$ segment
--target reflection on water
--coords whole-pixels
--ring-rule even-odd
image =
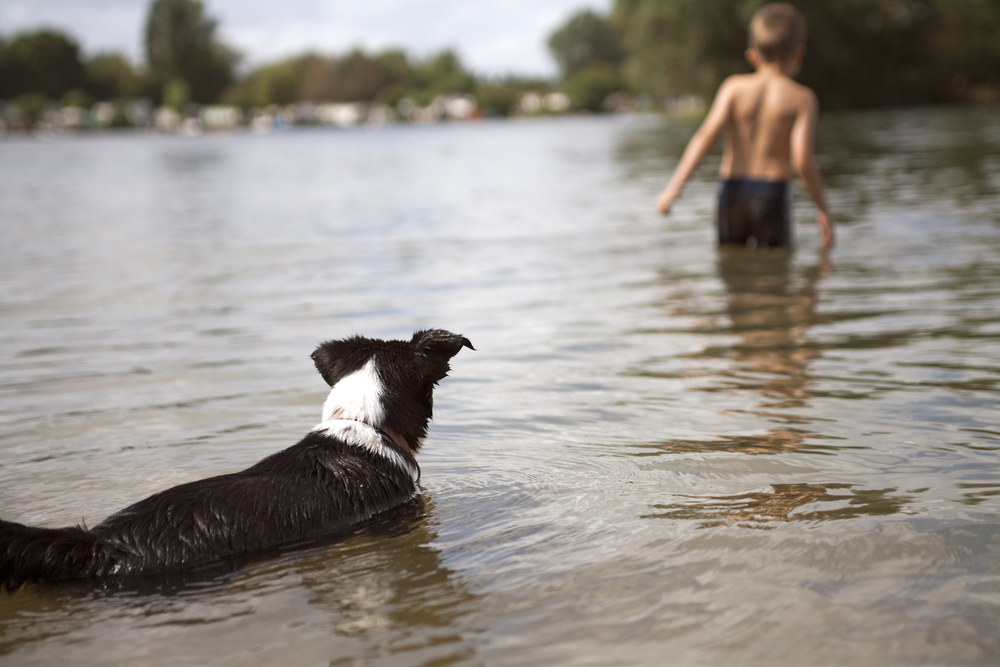
[[[453,621],[474,606],[477,597],[465,588],[456,574],[441,562],[440,553],[431,547],[436,535],[425,518],[413,529],[391,540],[381,536],[369,536],[353,540],[340,549],[331,550],[311,558],[298,560],[293,569],[309,593],[307,602],[328,616],[334,633],[364,641],[372,652],[390,652],[402,660],[422,664],[434,661],[450,661],[471,656],[472,651],[453,626]],[[346,664],[358,660],[353,649],[342,658]],[[421,642],[412,643],[414,633],[421,635]],[[334,656],[330,664],[340,664]]]
[[[848,220],[854,219],[859,208],[891,206],[901,204],[927,205],[929,197],[941,197],[978,209],[1000,190],[996,175],[999,159],[994,149],[1000,139],[995,122],[996,107],[978,107],[957,112],[953,109],[899,109],[863,116],[846,113],[825,115],[822,125],[824,153],[822,168],[825,180],[838,191],[839,209]]]
[[[792,253],[782,249],[763,251],[741,247],[719,247],[716,271],[725,289],[726,304],[723,314],[699,312],[697,303],[688,303],[683,294],[668,300],[666,305],[671,315],[694,318],[696,323],[689,329],[725,341],[707,345],[697,351],[676,356],[694,362],[681,376],[695,381],[694,390],[712,393],[753,392],[761,398],[754,407],[728,410],[730,414],[747,413],[781,425],[762,434],[718,435],[709,440],[694,441],[681,439],[655,445],[664,451],[730,451],[751,454],[778,453],[800,449],[807,439],[819,435],[802,427],[811,422],[809,418],[781,410],[809,408],[813,382],[810,376],[810,362],[821,354],[823,347],[808,336],[810,327],[829,321],[817,313],[819,280],[830,270],[829,257],[823,252],[818,262],[793,276]],[[697,362],[730,361],[723,366]],[[656,378],[655,371],[641,374]]]
[[[753,392],[761,398],[754,407],[726,411],[730,414],[748,413],[778,425],[756,434],[718,435],[706,440],[677,439],[642,448],[647,456],[652,448],[668,452],[730,452],[745,455],[778,454],[800,450],[820,454],[825,446],[806,442],[821,437],[819,432],[806,428],[812,420],[800,414],[809,408],[815,382],[810,376],[810,364],[824,349],[807,335],[810,328],[829,321],[818,313],[818,284],[831,269],[827,252],[820,252],[819,261],[793,276],[792,252],[784,249],[763,250],[725,246],[718,248],[717,272],[725,291],[724,317],[697,311],[697,304],[689,304],[682,298],[667,301],[671,314],[695,318],[698,323],[691,329],[725,341],[677,357],[692,360],[694,369],[683,374],[696,382],[694,390],[715,393]],[[728,495],[699,496],[676,494],[676,503],[652,505],[655,510],[642,518],[695,519],[704,527],[734,524],[753,528],[770,527],[771,522],[799,520],[814,521],[850,518],[863,514],[882,515],[898,513],[906,500],[892,495],[897,489],[853,490],[851,484],[773,484],[765,491]],[[845,505],[836,509],[802,509],[819,503]],[[722,359],[731,362],[721,367],[706,366],[697,362]],[[781,412],[798,408],[798,413]],[[839,489],[852,492],[836,494]]]
[[[257,615],[256,599],[292,594],[314,610],[315,621],[328,624],[330,644],[323,649],[333,664],[352,663],[361,655],[387,652],[416,664],[465,658],[472,654],[450,624],[477,600],[442,562],[439,552],[430,546],[437,537],[433,528],[433,507],[417,500],[361,526],[352,537],[339,539],[335,544],[292,552],[227,573],[207,572],[109,581],[100,586],[72,582],[49,587],[30,586],[17,594],[17,607],[0,604],[0,655],[20,646],[61,636],[72,642],[93,625],[126,620],[138,613],[141,626],[166,636],[178,628],[208,624],[206,638],[214,634],[210,626]],[[219,608],[200,606],[193,601],[208,595],[219,599]],[[280,643],[280,625],[289,621],[278,616],[273,641]],[[338,657],[337,637],[345,642],[342,659]],[[414,645],[412,633],[418,633],[425,639]],[[235,629],[221,627],[222,636]],[[57,624],[49,621],[54,615],[62,619]]]
[[[744,454],[774,454],[807,448],[812,451],[821,450],[822,445],[806,444],[807,439],[818,437],[818,433],[804,429],[790,428],[770,428],[765,433],[759,434],[729,435],[719,435],[703,440],[673,440],[645,447],[644,450],[652,449],[669,452],[736,452]],[[781,416],[772,413],[756,411],[748,412],[771,419],[781,419]],[[651,451],[643,451],[642,455],[650,455]]]
[[[908,499],[895,494],[897,489],[854,489],[848,484],[775,484],[767,491],[748,493],[731,496],[706,497],[677,496],[691,501],[653,506],[659,511],[646,518],[683,519],[697,520],[702,527],[720,526],[733,524],[753,528],[770,528],[774,522],[801,521],[823,521],[854,518],[864,515],[891,515],[900,512]]]
[[[798,283],[793,282],[790,252],[756,252],[741,248],[720,248],[718,271],[726,290],[728,301],[726,311],[730,324],[727,331],[739,337],[740,341],[724,350],[709,347],[694,357],[725,355],[734,362],[730,380],[721,382],[713,390],[722,391],[737,390],[758,392],[765,400],[760,403],[761,409],[770,410],[807,406],[812,382],[808,374],[809,362],[820,354],[821,348],[807,338],[810,327],[825,321],[817,316],[817,283],[826,269],[825,262],[807,269]],[[756,382],[747,378],[760,377]]]

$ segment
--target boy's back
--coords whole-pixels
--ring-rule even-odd
[[[727,136],[720,172],[723,178],[747,178],[765,180],[790,180],[790,165],[792,160],[791,139],[796,122],[807,123],[811,121],[816,105],[813,92],[784,75],[759,72],[751,75],[737,75],[729,78],[720,89],[719,95],[726,97],[729,106],[725,128]]]

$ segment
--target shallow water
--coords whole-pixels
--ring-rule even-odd
[[[839,227],[839,245],[828,258],[817,252],[812,208],[799,188],[795,253],[716,249],[713,234],[714,165],[704,167],[668,219],[652,213],[653,201],[695,125],[659,117],[597,118],[187,138],[121,135],[0,140],[0,517],[40,525],[93,524],[123,505],[170,485],[240,469],[299,438],[317,422],[325,388],[307,357],[318,341],[353,334],[404,338],[422,326],[465,333],[479,350],[459,353],[436,394],[436,418],[421,458],[423,507],[391,529],[256,563],[229,575],[160,590],[106,590],[85,585],[33,586],[0,598],[0,663],[120,664],[794,665],[997,664],[1000,649],[1000,113],[982,108],[887,111],[823,116],[817,148]]]

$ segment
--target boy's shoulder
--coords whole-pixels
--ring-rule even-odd
[[[756,72],[747,74],[737,74],[727,77],[720,86],[717,96],[734,99],[750,96],[756,97],[765,87],[775,91],[782,98],[793,104],[804,104],[812,106],[816,104],[816,97],[812,89],[787,76],[762,76]]]

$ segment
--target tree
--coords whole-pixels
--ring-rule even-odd
[[[253,106],[265,107],[271,104],[288,105],[299,101],[302,84],[302,78],[300,61],[290,59],[263,66],[254,72],[249,79],[250,89],[250,100]]]
[[[603,111],[605,101],[611,94],[622,90],[622,83],[617,68],[607,63],[593,62],[577,70],[563,82],[563,88],[570,98],[573,109],[595,112]]]
[[[824,107],[856,107],[956,101],[967,98],[1000,99],[1000,2],[996,0],[788,0],[802,11],[809,26],[808,53],[798,80],[814,89]],[[747,26],[753,14],[767,0],[616,0],[612,19],[622,32],[627,55],[623,72],[632,89],[660,96],[692,92],[710,98],[726,75],[750,71],[743,56],[747,43]]]
[[[807,56],[798,79],[815,90],[824,105],[842,107],[875,106],[943,102],[954,97],[945,71],[951,66],[941,61],[933,46],[934,34],[942,28],[934,4],[929,0],[867,0],[853,3],[822,2],[813,4],[804,2],[798,4],[810,27]],[[966,3],[966,0],[945,0],[936,4]]]
[[[31,93],[42,95],[50,99],[59,99],[71,90],[84,87],[85,73],[78,45],[75,41],[63,34],[52,30],[40,30],[21,34],[0,48],[0,99],[8,99]]]
[[[464,93],[471,93],[475,86],[475,79],[464,67],[458,55],[450,49],[446,49],[417,64],[416,71],[416,84],[423,90],[418,92],[417,98],[431,98],[442,95]],[[431,99],[424,99],[425,103]]]
[[[476,85],[476,78],[464,69],[457,55],[446,50],[422,61],[412,62],[403,51],[389,50],[372,55],[356,49],[341,56],[324,56],[313,53],[265,65],[255,70],[241,83],[227,90],[224,97],[228,102],[249,107],[264,107],[271,104],[286,105],[297,101],[320,102],[377,102],[394,106],[404,97],[412,98],[421,104],[428,104],[438,95],[472,92]]]
[[[993,102],[1000,101],[1000,3],[996,0],[939,0],[935,4],[934,18],[940,29],[935,31],[931,46],[935,61],[939,67],[945,66],[939,76],[949,84],[953,92],[961,96],[968,96],[978,101]]]
[[[549,49],[560,68],[563,77],[567,78],[586,66],[598,63],[610,65],[616,67],[623,61],[625,54],[618,33],[607,19],[589,10],[585,10],[574,15],[560,28],[551,35],[548,41]]]
[[[326,102],[333,101],[336,96],[336,81],[337,75],[335,62],[331,60],[315,54],[310,54],[303,57],[300,62],[301,80],[300,99],[311,102]]]
[[[375,58],[385,74],[385,84],[378,93],[377,100],[382,103],[395,107],[408,93],[414,84],[415,74],[413,67],[407,55],[404,51],[396,49],[390,49],[377,54]]]
[[[99,100],[109,100],[117,98],[132,98],[138,96],[141,91],[141,81],[131,64],[123,55],[115,53],[102,53],[89,58],[85,64],[86,76],[86,90],[95,98]]]
[[[526,93],[547,89],[550,85],[548,81],[537,79],[524,79],[510,76],[500,78],[479,80],[474,91],[474,97],[486,117],[502,117],[509,116],[517,110],[520,99]]]
[[[338,78],[337,95],[338,101],[349,102],[359,101],[364,102],[372,102],[387,83],[387,74],[379,62],[371,58],[359,50],[355,50],[339,61],[338,66]]]
[[[145,38],[146,54],[151,76],[158,85],[163,86],[174,80],[183,81],[189,88],[191,101],[203,103],[215,102],[224,89],[234,82],[234,71],[238,58],[234,52],[216,39],[217,22],[205,14],[203,3],[199,0],[155,0],[150,7],[146,25]]]
[[[659,96],[683,93],[696,93],[710,97],[724,77],[736,72],[749,70],[742,56],[746,46],[746,26],[755,9],[763,4],[763,0],[640,0],[616,0],[613,11],[614,20],[622,31],[627,57],[623,67],[625,78],[635,90]]]

